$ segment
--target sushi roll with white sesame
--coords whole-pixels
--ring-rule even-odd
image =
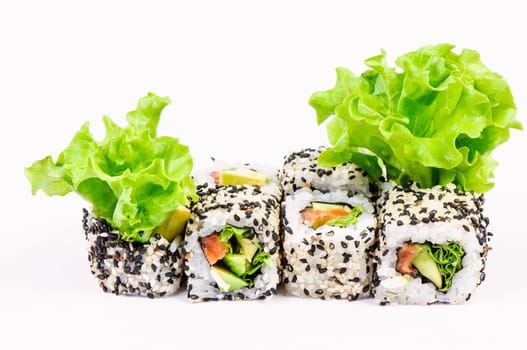
[[[211,158],[211,163],[194,172],[193,177],[197,185],[201,187],[228,186],[241,186],[245,185],[259,187],[262,192],[271,194],[275,196],[279,199],[283,193],[279,179],[279,173],[277,168],[267,165],[236,162],[228,162]]]
[[[283,206],[283,283],[287,294],[302,297],[345,299],[350,301],[371,296],[372,267],[376,244],[376,232],[377,222],[374,207],[369,199],[365,195],[344,191],[336,191],[325,193],[315,190],[303,188],[286,197]]]
[[[190,213],[188,205],[197,198],[195,184],[191,176],[193,160],[187,147],[171,136],[157,136],[157,128],[161,112],[170,101],[169,97],[162,97],[150,93],[138,100],[137,108],[126,115],[128,126],[120,127],[107,116],[103,117],[106,134],[102,141],[95,140],[89,129],[89,124],[85,123],[72,139],[68,147],[53,161],[51,155],[39,160],[24,170],[31,184],[33,195],[40,189],[48,195],[64,195],[73,191],[90,204],[89,210],[84,210],[83,228],[87,242],[90,268],[98,284],[104,292],[120,295],[133,295],[153,298],[167,296],[176,292],[182,284],[183,264],[181,249],[186,222]]]
[[[293,193],[299,189],[308,188],[324,192],[340,190],[358,192],[368,197],[372,196],[372,187],[373,183],[366,172],[356,165],[350,162],[334,167],[325,168],[319,166],[317,159],[327,148],[322,146],[317,148],[307,148],[288,153],[284,158],[284,162],[281,169],[280,178],[283,191],[285,196]]]
[[[200,199],[192,208],[186,235],[184,251],[188,298],[192,301],[227,300],[250,300],[267,298],[276,294],[279,280],[279,203],[275,196],[263,192],[256,186],[219,186],[210,188],[200,187],[198,192]]]
[[[407,187],[388,185],[379,201],[380,209],[380,239],[378,252],[376,258],[376,270],[374,280],[374,297],[381,305],[390,304],[426,304],[439,303],[460,304],[468,300],[485,277],[484,270],[488,248],[487,218],[483,214],[483,196],[470,192],[459,192],[454,185],[437,186],[427,189],[421,189],[416,186]]]

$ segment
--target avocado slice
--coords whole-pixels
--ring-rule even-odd
[[[328,211],[336,209],[340,209],[345,211],[347,212],[351,212],[352,210],[349,205],[343,204],[330,203],[320,202],[313,202],[311,203],[313,210]]]
[[[158,233],[170,242],[177,236],[183,234],[185,227],[190,215],[190,210],[186,207],[181,205],[171,212],[166,220],[159,226],[155,230],[155,232]]]
[[[245,168],[234,168],[221,171],[219,177],[219,185],[242,185],[263,186],[267,183],[267,176],[251,169]]]
[[[211,275],[212,277],[218,285],[219,289],[223,292],[228,292],[232,291],[248,286],[248,283],[242,279],[238,277],[229,271],[221,267],[217,266],[211,266]]]
[[[245,258],[248,262],[251,262],[253,257],[256,253],[259,247],[258,246],[255,242],[250,239],[246,238],[242,238],[238,240],[238,242],[240,246],[240,252]]]
[[[226,254],[222,261],[234,274],[241,277],[246,272],[247,268],[247,261],[245,256],[241,254]]]
[[[442,278],[441,273],[430,252],[426,245],[418,244],[416,255],[412,260],[412,264],[419,272],[422,275],[429,279],[438,289],[442,288]]]

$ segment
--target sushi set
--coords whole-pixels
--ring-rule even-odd
[[[91,205],[83,210],[82,225],[87,244],[89,266],[95,279],[104,292],[153,298],[166,297],[185,291],[190,302],[267,299],[279,293],[294,297],[349,300],[372,298],[379,304],[461,304],[468,301],[485,278],[485,266],[490,248],[489,218],[484,214],[484,193],[492,189],[492,172],[498,163],[490,156],[494,148],[508,140],[510,129],[521,129],[511,91],[504,79],[481,63],[478,52],[466,49],[457,55],[449,43],[423,47],[398,57],[395,68],[388,66],[384,52],[364,61],[369,68],[359,76],[342,67],[337,69],[337,81],[334,88],[313,93],[308,103],[316,110],[316,121],[326,127],[330,146],[319,145],[285,152],[280,167],[251,163],[235,163],[211,158],[211,164],[195,170],[189,147],[181,144],[177,138],[156,135],[160,114],[171,99],[150,93],[139,100],[137,108],[126,115],[127,127],[121,127],[105,116],[106,138],[96,142],[85,123],[55,162],[50,155],[24,169],[34,194],[40,190],[51,196],[75,192]]]

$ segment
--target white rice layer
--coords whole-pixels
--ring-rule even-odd
[[[377,275],[381,283],[376,290],[376,298],[380,301],[404,304],[429,304],[437,302],[456,304],[465,302],[474,291],[481,279],[481,272],[484,266],[481,257],[483,251],[474,233],[465,231],[459,222],[439,222],[430,224],[419,224],[411,226],[392,226],[385,231],[386,240],[379,250],[382,252],[381,263],[377,270]],[[446,244],[453,242],[459,243],[465,253],[462,262],[463,268],[455,274],[450,288],[447,293],[439,292],[431,282],[422,280],[421,277],[412,277],[408,275],[403,275],[396,271],[397,257],[397,251],[405,242],[420,243],[429,242],[433,244]]]

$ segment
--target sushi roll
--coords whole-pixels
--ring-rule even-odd
[[[366,196],[343,191],[323,192],[303,188],[286,197],[283,206],[283,284],[287,294],[300,297],[328,298],[352,300],[371,296],[372,267],[376,244],[376,233],[377,221],[372,203]]]
[[[84,209],[83,229],[87,242],[90,270],[103,291],[119,295],[133,295],[153,298],[167,296],[176,292],[182,284],[183,273],[182,244],[186,223],[190,213],[188,206],[197,198],[196,186],[191,176],[193,163],[188,147],[180,143],[178,139],[168,136],[157,136],[157,128],[162,110],[171,100],[167,97],[162,97],[150,93],[138,100],[136,109],[129,112],[126,117],[128,125],[121,128],[107,116],[103,117],[106,134],[102,141],[95,140],[89,129],[89,124],[85,123],[72,139],[68,147],[53,161],[51,155],[35,162],[25,169],[26,176],[31,183],[33,195],[40,190],[51,196],[64,195],[73,191],[90,204],[89,209]]]
[[[282,191],[277,168],[265,165],[236,162],[227,162],[211,158],[211,164],[205,166],[201,169],[196,171],[193,175],[194,180],[198,186],[208,188],[218,186],[252,186],[259,187],[262,192],[274,195],[280,200]]]
[[[388,185],[379,201],[380,209],[380,239],[378,253],[376,257],[376,270],[374,280],[374,297],[381,305],[390,304],[426,304],[439,303],[460,304],[468,300],[485,277],[484,270],[488,249],[488,218],[483,215],[483,196],[470,192],[461,192],[452,184],[444,187],[436,186],[426,189],[419,188],[415,185],[408,187]]]
[[[171,242],[158,233],[154,234],[147,243],[140,243],[123,241],[119,237],[119,232],[114,229],[103,219],[96,217],[84,208],[83,226],[88,244],[88,258],[91,272],[96,278],[103,291],[119,295],[128,295],[145,296],[151,298],[174,294],[181,287],[183,272],[183,262],[181,249],[182,235],[177,235]]]
[[[358,192],[363,194],[368,197],[372,197],[372,182],[367,173],[353,163],[349,162],[335,167],[327,168],[323,168],[318,165],[317,160],[320,154],[327,149],[322,146],[317,148],[307,148],[291,152],[284,157],[284,161],[280,175],[280,179],[284,195],[289,195],[302,188],[308,188],[318,190],[324,192],[340,190]]]
[[[279,203],[275,196],[262,192],[258,186],[216,186],[209,188],[198,188],[200,200],[192,206],[191,214],[188,224],[184,246],[185,272],[187,279],[187,293],[190,301],[227,300],[250,300],[267,298],[276,294],[279,280]]]
[[[376,179],[382,177],[396,186],[387,186],[382,192],[379,205],[379,248],[375,263],[374,294],[380,304],[395,303],[404,304],[461,303],[469,299],[485,276],[484,271],[488,248],[487,218],[483,214],[483,194],[494,187],[493,176],[497,163],[492,154],[495,148],[508,140],[512,129],[522,129],[522,124],[516,118],[517,109],[510,87],[503,77],[483,63],[477,51],[464,48],[458,54],[451,43],[422,46],[397,57],[394,66],[388,63],[386,52],[365,59],[366,70],[357,74],[344,67],[337,68],[336,82],[331,88],[313,92],[308,103],[314,108],[317,123],[326,127],[328,141],[333,146],[319,157],[322,164],[335,165],[352,160]]]

